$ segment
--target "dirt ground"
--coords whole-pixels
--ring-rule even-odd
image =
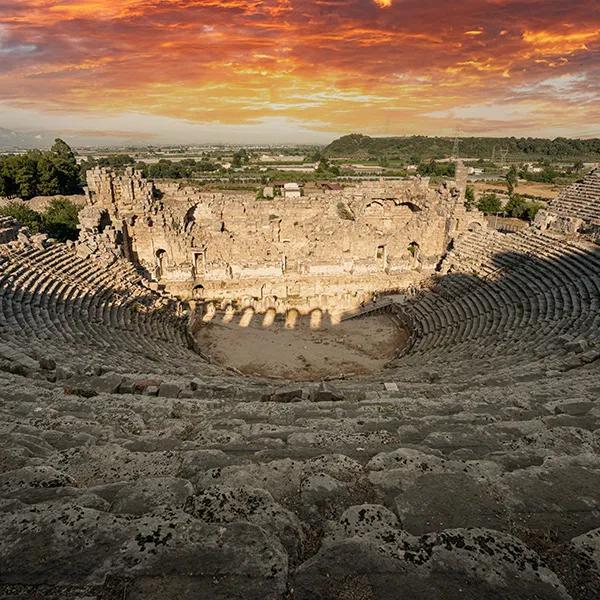
[[[561,187],[554,184],[541,183],[535,182],[527,182],[519,181],[516,192],[522,194],[527,194],[548,200],[555,198],[558,194],[561,188]],[[498,181],[500,182],[476,182],[472,184],[478,193],[489,191],[498,190],[502,189],[507,191],[507,186],[505,182]]]
[[[276,320],[271,326],[263,328],[258,321],[242,328],[236,323],[224,323],[216,319],[202,327],[196,336],[204,354],[208,355],[213,363],[236,368],[244,374],[268,377],[278,377],[294,380],[318,380],[329,376],[352,375],[363,375],[378,371],[393,357],[395,350],[406,343],[407,333],[397,327],[387,315],[378,315],[361,319],[345,321],[337,325],[328,324],[312,330],[308,318],[300,318],[293,329],[286,328],[283,321]]]

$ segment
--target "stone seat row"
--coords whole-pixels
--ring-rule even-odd
[[[423,353],[438,349],[446,349],[470,340],[477,340],[475,351],[496,354],[514,350],[518,347],[551,348],[553,338],[562,334],[592,336],[598,333],[600,326],[600,253],[586,252],[571,243],[557,249],[557,238],[530,229],[525,233],[510,235],[471,232],[464,237],[447,261],[451,263],[450,273],[441,279],[436,286],[407,307],[413,321],[412,353]]]
[[[3,338],[21,340],[21,345],[43,345],[60,352],[72,350],[82,355],[100,353],[109,356],[116,351],[115,359],[135,362],[135,357],[142,353],[156,361],[173,361],[177,365],[183,360],[199,361],[197,355],[187,350],[182,323],[162,300],[140,284],[141,278],[129,264],[121,261],[109,266],[90,260],[79,258],[65,246],[55,245],[42,249],[26,247],[20,253],[18,248],[3,254],[0,264],[0,309]]]

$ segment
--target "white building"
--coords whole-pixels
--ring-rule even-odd
[[[285,183],[283,187],[283,195],[284,199],[300,198],[302,195],[302,191],[300,185],[297,183]]]

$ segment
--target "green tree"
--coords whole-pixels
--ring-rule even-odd
[[[480,211],[486,214],[494,214],[498,213],[502,211],[502,205],[500,200],[495,193],[487,193],[481,195],[477,206]]]
[[[508,190],[508,194],[510,198],[513,195],[514,191],[517,186],[518,182],[518,172],[516,167],[513,164],[506,175],[506,179]]]
[[[78,239],[78,214],[81,208],[69,200],[64,198],[55,198],[49,204],[42,216],[43,227],[47,234],[61,241]]]
[[[50,151],[33,150],[21,155],[12,155],[0,157],[0,195],[11,197],[18,196],[24,199],[29,199],[38,194],[49,195],[78,193],[80,189],[80,172],[74,154],[64,141],[57,139]]]
[[[249,161],[249,157],[247,151],[243,148],[236,151],[233,155],[232,164],[232,168],[240,168]]]
[[[320,176],[331,177],[331,176],[335,177],[340,175],[340,170],[338,166],[332,163],[326,158],[322,158],[319,163],[317,169],[316,173]]]
[[[29,207],[25,203],[18,201],[13,201],[0,208],[0,216],[11,217],[18,221],[22,225],[28,228],[33,233],[39,233],[43,228],[41,215]]]
[[[543,204],[539,202],[529,202],[527,206],[525,216],[529,221],[533,221],[536,217],[537,213],[540,209],[544,208]]]
[[[37,194],[50,196],[61,193],[61,184],[59,171],[56,165],[56,161],[48,153],[44,153],[39,159],[37,163]]]
[[[28,199],[36,195],[37,191],[37,164],[30,154],[29,154],[18,157],[17,165],[14,174],[14,180],[16,187],[16,191],[19,196],[24,199]]]
[[[475,192],[473,186],[467,186],[465,192],[465,207],[468,211],[472,210],[476,203],[475,200]]]
[[[520,219],[525,217],[528,207],[528,202],[521,196],[515,194],[511,196],[511,197],[508,203],[506,204],[505,209],[506,214],[511,217]]]
[[[74,194],[80,191],[79,178],[79,168],[77,164],[75,156],[68,144],[59,138],[57,138],[52,147],[49,154],[49,159],[53,162],[57,175],[59,183],[59,189],[58,193],[69,194]]]

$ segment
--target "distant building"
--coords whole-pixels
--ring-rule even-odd
[[[342,185],[338,183],[323,182],[319,184],[322,189],[330,191],[340,191],[344,189]]]
[[[282,190],[284,199],[288,199],[299,198],[302,196],[302,189],[298,183],[285,183]]]
[[[540,173],[543,171],[543,167],[536,165],[533,163],[525,163],[524,166],[530,173]]]
[[[300,163],[305,160],[305,156],[301,155],[281,155],[283,154],[273,155],[264,154],[260,156],[259,161],[263,163]]]

